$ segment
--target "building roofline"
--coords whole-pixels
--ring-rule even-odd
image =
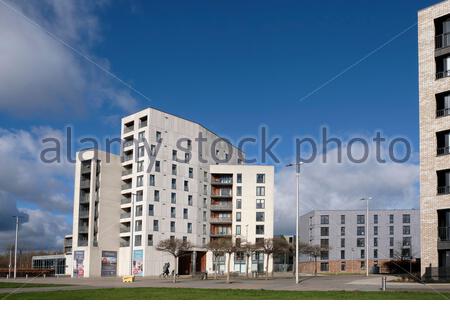
[[[317,213],[323,213],[327,212],[330,213],[334,212],[339,213],[347,213],[345,212],[351,213],[360,212],[364,212],[367,210],[363,208],[364,209],[347,209],[349,210],[344,209],[340,209],[322,210],[312,210],[308,212],[303,214],[304,215],[312,214]],[[369,213],[376,212],[389,212],[412,211],[416,211],[420,212],[420,209],[412,208],[408,209],[371,209],[370,208]]]
[[[444,3],[444,2],[448,2],[446,1],[440,1],[440,2],[433,4],[418,10],[418,13],[428,10],[436,6],[438,6]]]

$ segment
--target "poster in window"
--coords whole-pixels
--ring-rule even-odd
[[[132,271],[134,276],[143,276],[143,250],[134,250],[133,253],[133,260]]]
[[[113,251],[102,251],[101,270],[101,276],[104,277],[115,277],[117,274],[117,252]]]
[[[75,251],[74,254],[74,261],[73,265],[74,267],[73,272],[73,276],[76,278],[80,278],[84,277],[84,251]]]

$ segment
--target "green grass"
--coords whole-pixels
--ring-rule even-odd
[[[0,282],[0,289],[7,288],[19,288],[42,287],[56,287],[65,286],[67,285],[44,284],[28,283],[8,282]]]
[[[115,288],[111,289],[96,289],[61,291],[20,293],[10,295],[0,294],[0,298],[10,299],[55,300],[442,300],[450,298],[450,292],[441,293],[429,292],[347,292],[341,291],[319,292],[266,291],[262,290],[233,290],[211,289],[165,288]]]

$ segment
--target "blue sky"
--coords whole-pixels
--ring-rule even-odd
[[[95,6],[86,1],[59,2],[50,0],[44,4],[37,2],[8,2],[12,7],[109,70],[152,100],[147,101],[38,29],[32,27],[19,15],[6,6],[0,4],[0,18],[8,22],[1,26],[13,44],[5,48],[9,54],[0,59],[0,81],[6,81],[8,91],[0,92],[0,126],[3,138],[18,138],[18,132],[37,138],[45,128],[59,131],[69,124],[75,128],[76,135],[118,136],[120,117],[150,105],[199,122],[214,131],[235,140],[246,135],[255,135],[261,123],[267,125],[271,134],[281,136],[283,141],[276,150],[284,160],[292,157],[292,137],[297,136],[318,136],[320,127],[326,124],[334,135],[345,138],[357,134],[370,136],[379,129],[387,136],[406,136],[418,151],[417,26],[411,29],[305,100],[300,99],[366,55],[416,23],[418,10],[437,2],[407,0],[387,1],[118,1]],[[45,208],[24,190],[0,185],[0,189],[25,209],[41,210],[64,217],[70,224],[70,205]],[[52,178],[65,197],[70,201],[72,180],[70,165],[66,171]],[[17,157],[28,158],[25,153]]]

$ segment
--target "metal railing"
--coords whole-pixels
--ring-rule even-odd
[[[132,140],[128,140],[130,141],[124,141],[123,146],[123,148],[127,148],[128,147],[133,146],[133,142],[135,141]]]
[[[80,187],[83,188],[90,188],[90,184],[91,186],[90,180],[86,179],[85,180],[81,180],[80,183]]]
[[[80,195],[80,203],[86,203],[90,201],[90,194],[83,194],[85,195]]]
[[[88,218],[89,216],[89,210],[80,210],[79,213],[79,217],[82,218]]]
[[[450,146],[445,146],[447,147],[443,147],[437,148],[437,154],[438,156],[442,155],[446,155],[450,154]]]
[[[122,176],[124,176],[132,174],[132,169],[123,169],[122,172]]]
[[[91,171],[91,167],[90,165],[88,166],[82,166],[81,168],[81,172],[82,174],[86,173],[90,173]]]
[[[129,233],[130,231],[130,227],[126,227],[122,226],[120,228],[120,233]]]
[[[139,128],[142,128],[147,126],[148,122],[146,119],[145,121],[141,121],[139,125]]]
[[[231,185],[233,182],[231,178],[223,178],[219,179],[212,179],[211,182],[212,184],[219,185]]]
[[[133,155],[131,154],[129,155],[123,155],[122,158],[122,162],[125,162],[133,160]]]
[[[441,34],[435,37],[435,49],[440,49],[445,48],[450,46],[450,33],[443,33],[445,34]]]
[[[78,231],[81,233],[87,233],[89,228],[89,226],[87,225],[79,225],[78,227]]]
[[[127,190],[132,188],[132,184],[124,184],[121,186],[121,190]]]
[[[450,194],[450,186],[439,186],[437,189],[438,196],[439,195]]]
[[[120,219],[127,219],[131,217],[131,213],[129,212],[122,212],[120,215]]]
[[[450,108],[445,108],[443,109],[438,109],[436,112],[436,116],[437,118],[442,117],[449,116],[450,114]]]
[[[227,218],[221,217],[217,218],[212,218],[210,219],[210,223],[230,223],[231,225],[232,221],[232,218],[230,217]]]
[[[121,200],[121,204],[127,204],[131,203],[131,198],[122,198]]]
[[[82,247],[87,246],[88,246],[88,240],[78,240],[78,246]]]
[[[230,202],[228,203],[223,203],[215,204],[211,204],[211,210],[232,210],[232,203]]]
[[[124,129],[124,134],[134,131],[134,125],[132,126],[125,126]]]
[[[211,236],[216,237],[223,237],[232,236],[231,231],[231,230],[229,231],[225,231],[215,232],[211,232]]]
[[[124,242],[126,241],[121,241],[120,243],[120,247],[129,247],[130,246],[130,242],[128,241]]]
[[[438,227],[438,231],[439,241],[450,241],[450,227]]]
[[[436,80],[448,77],[450,77],[450,70],[443,70],[445,71],[440,71],[436,73]]]

